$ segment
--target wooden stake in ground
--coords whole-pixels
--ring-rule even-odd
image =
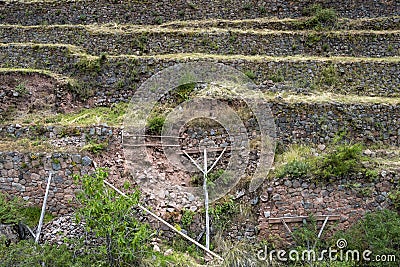
[[[39,241],[41,230],[43,223],[46,207],[50,185],[52,176],[52,173],[50,173],[49,176],[47,183],[44,199],[42,206],[42,208],[39,223],[38,228],[36,233],[35,242],[36,243],[40,242]]]

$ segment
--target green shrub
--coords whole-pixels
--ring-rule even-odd
[[[106,58],[102,57],[84,57],[86,58],[81,58],[75,65],[78,70],[85,72],[96,72],[100,71],[101,67],[102,59],[104,60]]]
[[[139,198],[139,191],[124,197],[118,194],[112,189],[106,187],[103,181],[107,179],[108,173],[103,169],[96,169],[94,175],[74,176],[76,182],[82,186],[82,190],[77,194],[77,198],[82,207],[77,212],[77,217],[78,221],[84,220],[86,229],[95,233],[97,237],[104,238],[105,242],[99,248],[99,254],[107,259],[108,265],[126,266],[129,264],[134,264],[139,265],[140,261],[149,251],[148,243],[151,236],[151,232],[146,224],[141,224],[135,219],[135,215],[132,209],[138,202]]]
[[[337,239],[342,238],[346,239],[348,244],[347,249],[352,250],[357,250],[361,252],[367,250],[373,251],[371,259],[375,255],[395,255],[398,262],[400,258],[400,215],[396,212],[389,210],[383,210],[374,212],[367,213],[363,219],[362,219],[345,232],[339,233],[336,236]],[[381,262],[379,263],[369,263],[370,266],[398,266],[394,263],[387,262],[387,264]],[[364,262],[361,262],[362,267],[368,264]]]
[[[188,209],[184,209],[183,212],[182,219],[181,217],[181,222],[184,227],[186,227],[190,226],[193,221],[193,220],[195,213],[196,212],[192,212],[194,211]]]
[[[5,224],[15,224],[21,221],[31,227],[35,227],[39,221],[41,211],[41,207],[33,206],[29,206],[23,199],[15,197],[11,197],[5,194],[0,192],[0,223]],[[51,214],[46,213],[43,221],[47,222],[54,218]]]
[[[338,73],[334,65],[329,65],[321,71],[321,79],[320,83],[324,85],[331,86],[335,86],[338,82],[339,80]]]
[[[21,213],[20,215],[20,210],[23,206],[23,201],[22,203],[21,199],[15,198],[10,199],[10,197],[0,192],[0,223],[7,224],[17,223],[23,219],[23,217]]]
[[[19,83],[15,88],[15,90],[19,95],[23,96],[29,93],[29,92],[26,87],[25,83],[21,82],[23,83]]]
[[[330,153],[325,154],[322,158],[317,161],[316,166],[316,173],[320,175],[325,178],[340,177],[347,176],[352,173],[355,173],[363,169],[361,168],[362,154],[362,145],[360,144],[348,145],[350,144],[344,144],[336,146]]]
[[[398,210],[400,211],[400,189],[398,188],[394,189],[389,193],[389,198],[392,202],[394,207]]]
[[[282,82],[284,81],[284,77],[281,70],[279,70],[277,71],[272,74],[268,76],[268,79],[276,83],[281,82]]]
[[[238,205],[236,205],[232,198],[226,198],[224,199],[223,199],[218,203],[213,204],[209,209],[209,213],[212,218],[212,223],[218,230],[222,230],[226,229],[227,225],[232,221],[232,217],[239,212],[239,210]]]
[[[337,20],[337,16],[336,11],[332,9],[322,8],[322,6],[318,4],[314,4],[303,11],[303,14],[310,17],[304,22],[303,22],[299,25],[301,28],[316,29],[321,29],[325,27],[332,27],[336,24]]]
[[[178,95],[178,99],[177,102],[180,103],[184,101],[186,101],[190,99],[190,95],[194,90],[196,86],[196,83],[192,82],[191,83],[187,83],[179,85],[174,92]]]
[[[150,117],[147,122],[147,128],[149,132],[149,133],[154,134],[160,135],[165,122],[165,116],[159,114]]]
[[[305,161],[299,160],[293,160],[284,165],[282,168],[277,171],[277,177],[279,178],[288,177],[293,178],[297,178],[307,176],[311,169],[310,164]]]

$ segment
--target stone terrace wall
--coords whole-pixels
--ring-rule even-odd
[[[275,118],[275,122],[279,141],[285,144],[295,143],[316,144],[330,143],[337,133],[345,130],[350,138],[358,142],[392,145],[396,146],[400,145],[400,105],[372,104],[318,103],[311,103],[303,102],[291,103],[275,100],[270,101],[272,112]],[[52,144],[58,147],[71,145],[77,148],[82,147],[90,140],[95,140],[101,142],[107,141],[111,144],[115,145],[121,142],[121,130],[105,126],[84,128],[56,127],[52,126],[46,127],[23,127],[16,125],[7,125],[0,128],[0,137],[5,138],[36,138],[36,136],[44,137],[49,142],[54,138],[60,139]],[[254,125],[254,121],[245,122],[246,127],[256,131],[258,125]]]
[[[363,216],[367,212],[391,207],[391,202],[388,198],[388,194],[395,186],[399,185],[400,179],[400,174],[395,172],[382,171],[376,181],[372,182],[368,182],[365,177],[354,177],[344,178],[336,182],[326,183],[317,183],[303,179],[294,179],[286,178],[272,181],[265,187],[263,199],[265,201],[261,201],[259,225],[260,233],[262,237],[280,236],[283,240],[287,240],[290,236],[282,224],[269,224],[269,218],[301,216],[316,215],[340,215],[340,220],[336,222],[339,224],[333,228],[334,231],[347,228]],[[302,223],[289,223],[290,228],[299,227]],[[269,186],[273,188],[273,192],[268,195],[266,188]],[[335,224],[333,222],[329,222],[327,226]],[[324,237],[329,232],[329,230],[324,232]]]
[[[0,190],[14,196],[19,196],[35,205],[41,205],[43,200],[49,174],[53,173],[48,202],[48,210],[54,214],[65,214],[71,212],[75,202],[73,201],[75,192],[78,188],[73,182],[72,174],[86,174],[93,170],[91,157],[76,154],[56,153],[29,153],[7,152],[0,152]]]
[[[260,83],[276,75],[298,88],[308,88],[312,85],[323,84],[325,77],[324,71],[333,68],[338,81],[328,89],[339,93],[378,96],[400,96],[400,65],[398,61],[362,60],[353,61],[329,59],[325,61],[314,59],[301,60],[295,59],[254,58],[222,58],[216,59],[208,58],[200,59],[193,57],[183,57],[179,59],[162,58],[128,57],[109,57],[98,65],[98,69],[84,68],[87,63],[86,57],[66,46],[31,46],[9,45],[0,47],[0,67],[7,68],[29,68],[44,69],[68,76],[79,78],[81,84],[95,91],[93,101],[99,105],[108,105],[112,103],[129,99],[139,85],[154,74],[163,69],[178,63],[203,60],[223,63],[244,72],[250,70],[256,74],[256,82]]]
[[[93,29],[88,29],[83,26],[73,27],[56,26],[32,28],[2,26],[0,30],[0,42],[9,43],[22,43],[26,42],[55,44],[59,43],[75,45],[85,49],[89,54],[98,55],[104,53],[112,55],[151,55],[185,53],[231,54],[250,55],[284,56],[299,55],[317,55],[369,57],[387,57],[400,55],[400,35],[399,31],[389,32],[365,32],[361,33],[349,32],[257,32],[228,31],[204,32],[200,30],[193,30],[189,32],[168,29],[152,30],[148,29],[131,32],[119,32],[116,28],[114,33],[98,32]]]
[[[342,0],[338,1],[324,0],[313,1],[309,0],[305,1],[259,1],[255,0],[245,1],[238,0],[226,1],[222,0],[214,1],[194,1],[188,2],[183,0],[175,1],[153,1],[142,3],[134,1],[100,1],[89,0],[85,1],[64,1],[24,3],[13,1],[0,1],[0,23],[5,24],[39,25],[44,24],[75,24],[98,23],[113,23],[154,24],[174,20],[182,20],[212,18],[241,19],[273,16],[282,17],[297,17],[302,15],[303,9],[315,3],[319,3],[326,7],[334,8],[341,17],[348,17],[352,18],[388,16],[400,13],[400,3],[396,1],[386,1],[382,0],[372,1],[357,0],[349,1]]]

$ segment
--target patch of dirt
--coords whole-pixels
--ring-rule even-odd
[[[72,104],[70,93],[66,90],[65,85],[61,84],[56,80],[43,74],[35,73],[0,73],[0,122],[21,121],[29,124],[28,120],[29,114],[35,114],[35,116],[49,116],[57,114],[59,112],[69,112],[78,107],[77,105]]]

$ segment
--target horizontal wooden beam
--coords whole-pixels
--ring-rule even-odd
[[[273,218],[269,218],[269,223],[272,224],[282,223],[282,220],[287,223],[293,223],[302,222],[305,218],[305,220],[310,221],[310,216],[296,216],[294,217],[283,217]],[[325,221],[326,217],[329,216],[328,221],[336,221],[340,219],[340,215],[316,215],[314,217],[316,221]]]

